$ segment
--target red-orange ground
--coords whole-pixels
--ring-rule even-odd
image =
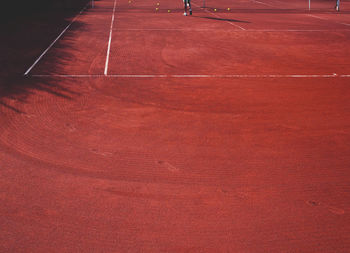
[[[160,12],[155,12],[156,1],[117,0],[108,71],[109,76],[103,76],[114,0],[96,1],[96,7],[83,13],[63,36],[36,65],[27,77],[10,80],[21,92],[3,91],[0,107],[0,252],[235,252],[239,253],[286,252],[350,252],[350,75],[350,36],[349,13],[315,12],[271,13],[271,7],[252,2],[249,7],[260,12],[214,12],[199,9],[201,2],[193,0],[194,17],[182,17],[181,2],[160,1]],[[36,59],[25,59],[29,67]]]

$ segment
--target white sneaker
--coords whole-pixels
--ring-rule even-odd
[[[188,13],[184,12],[184,16],[187,16],[187,14]]]

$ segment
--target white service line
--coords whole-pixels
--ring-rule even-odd
[[[226,33],[227,29],[220,29],[222,30],[214,29],[195,29],[187,28],[189,29],[177,28],[136,28],[124,29],[123,28],[115,30],[115,32],[124,31],[182,31],[186,32],[193,31],[225,31]]]
[[[53,46],[62,36],[75,21],[78,17],[80,15],[84,12],[87,7],[88,7],[89,3],[79,12],[79,14],[74,17],[74,18],[67,26],[58,36],[49,46],[37,59],[28,69],[24,74],[25,76],[29,74],[30,72],[42,58]]]
[[[109,61],[110,51],[112,36],[113,27],[115,15],[116,4],[116,0],[114,2],[114,4],[113,13],[111,22],[110,31],[109,40],[108,44],[106,60],[105,64],[104,75],[106,76],[108,73],[108,67]]]
[[[231,30],[208,28],[210,29],[195,29],[187,28],[189,29],[177,28],[155,28],[153,29],[149,28],[144,28],[136,29],[138,28],[134,29],[121,29],[115,30],[115,32],[136,31],[148,31],[146,32],[153,31],[174,31],[193,32],[197,32],[214,31],[219,32],[223,31],[232,33],[251,32],[337,32],[335,31],[341,32],[345,32],[350,31],[350,29],[331,29],[333,30],[325,29],[295,29],[256,29],[242,30],[234,29],[236,30],[231,29]]]
[[[246,29],[240,26],[229,21],[225,20],[226,23],[228,23],[233,26],[240,28],[242,30],[246,30]],[[221,17],[213,13],[208,11],[208,10],[205,9],[204,11],[220,19],[221,19]],[[194,5],[200,8],[200,6],[194,3],[193,3]]]
[[[216,75],[202,74],[204,75],[196,74],[191,75],[175,74],[152,74],[154,75],[148,74],[113,74],[107,75],[95,74],[97,75],[89,74],[76,75],[72,74],[62,75],[58,74],[54,75],[31,75],[31,77],[47,77],[70,78],[102,78],[100,77],[107,78],[350,78],[350,74],[338,74],[334,73],[332,74],[284,74],[243,74],[221,75]]]

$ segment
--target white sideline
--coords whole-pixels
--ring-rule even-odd
[[[67,26],[58,36],[49,46],[37,59],[28,69],[24,74],[25,76],[29,74],[30,72],[42,58],[52,47],[62,36],[67,30],[75,21],[78,17],[80,15],[83,13],[90,3],[88,3],[79,13],[79,14],[74,17],[74,18]]]
[[[114,20],[115,16],[116,2],[116,0],[114,1],[114,5],[113,12],[111,23],[110,30],[109,40],[108,44],[106,60],[105,64],[104,75],[106,76],[108,73],[108,68],[110,52],[112,36]]]

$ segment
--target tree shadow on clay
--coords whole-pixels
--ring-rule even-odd
[[[213,20],[222,21],[231,22],[246,23],[252,23],[248,21],[247,21],[232,19],[223,18],[211,17],[199,17],[201,18]]]
[[[45,78],[45,80],[41,80],[37,78],[19,77],[6,77],[4,82],[1,86],[0,95],[0,112],[5,108],[17,113],[26,113],[23,109],[28,102],[29,104],[29,99],[30,95],[40,92],[49,94],[58,97],[69,100],[71,100],[75,97],[80,95],[80,93],[66,87],[57,80],[53,78]]]
[[[80,95],[79,91],[69,83],[70,85],[55,78],[36,78],[28,76],[24,76],[25,71],[32,65],[39,56],[57,37],[70,22],[74,16],[79,15],[75,9],[65,10],[51,10],[44,13],[34,10],[28,12],[27,17],[19,16],[2,23],[0,27],[7,35],[0,42],[0,64],[2,67],[0,70],[0,111],[7,110],[17,113],[24,113],[25,104],[28,103],[30,95],[37,92],[46,93],[58,97],[71,100]],[[64,35],[64,43],[60,43],[60,39],[51,49],[58,49],[55,54],[51,51],[41,59],[48,65],[40,67],[46,70],[44,74],[57,73],[61,73],[68,63],[75,60],[71,52],[77,50],[73,46],[78,33],[82,30],[88,29],[88,24],[76,20],[69,28]],[[34,72],[39,67],[41,62],[33,68]]]

